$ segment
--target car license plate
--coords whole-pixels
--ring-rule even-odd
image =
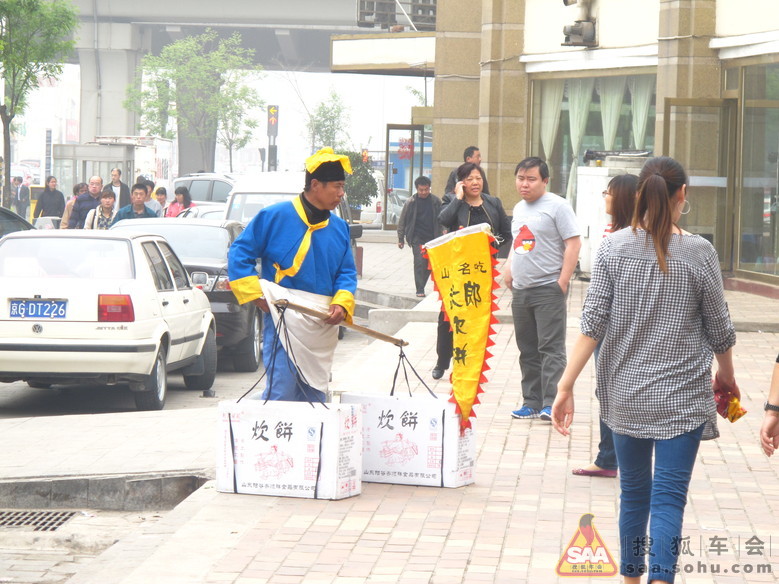
[[[65,318],[67,302],[66,300],[29,300],[26,299],[22,300],[10,300],[9,318],[60,319]]]

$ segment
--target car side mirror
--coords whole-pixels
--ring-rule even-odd
[[[354,240],[354,239],[358,239],[362,237],[363,233],[363,224],[350,224],[349,226],[350,238]]]
[[[208,274],[204,272],[193,272],[190,276],[191,281],[193,285],[198,288],[203,289],[207,285],[208,281]]]

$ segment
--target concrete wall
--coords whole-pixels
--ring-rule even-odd
[[[98,135],[132,135],[137,133],[137,116],[123,108],[127,86],[134,83],[144,44],[138,27],[124,23],[102,23],[96,24],[82,21],[77,37],[76,47],[81,67],[81,84],[80,139],[82,143],[92,141]]]
[[[468,145],[478,145],[479,133],[479,98],[481,43],[481,2],[451,0],[437,4],[437,29],[436,38],[436,68],[433,147],[434,156],[433,167],[433,192],[443,196],[448,173],[462,163],[462,152]]]
[[[639,46],[657,43],[658,31],[659,0],[593,0],[591,12],[597,23],[599,48],[615,48]],[[526,0],[525,22],[530,23],[525,29],[524,54],[533,54],[554,53],[568,51],[582,51],[581,47],[566,47],[560,46],[564,39],[563,26],[572,24],[578,17],[580,9],[576,6],[565,6],[562,2],[545,0]]]
[[[354,30],[356,24],[357,4],[356,0],[327,0],[325,9],[318,9],[324,4],[310,0],[286,0],[279,2],[248,0],[231,0],[224,2],[214,2],[210,0],[134,0],[130,3],[126,0],[73,0],[83,20],[92,20],[94,16],[93,10],[96,5],[98,17],[128,22],[182,24],[186,23],[209,24],[234,24],[247,27],[253,24],[268,25],[280,24],[305,26],[314,24],[343,26]]]
[[[746,2],[742,0],[718,0],[716,8],[716,35],[721,37],[779,30],[779,6],[775,0],[750,0]]]

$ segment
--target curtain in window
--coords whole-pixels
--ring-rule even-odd
[[[579,164],[579,151],[587,123],[594,85],[594,77],[585,79],[573,79],[568,81],[568,91],[569,113],[571,145],[573,152],[570,176],[566,196],[575,210],[577,168]]]
[[[623,102],[625,90],[626,76],[600,78],[599,83],[599,88],[602,124],[605,150],[613,150]]]
[[[541,82],[541,105],[540,136],[546,161],[551,161],[555,142],[557,137],[565,85],[565,80],[561,79],[559,80],[549,80]]]
[[[645,149],[646,131],[649,111],[654,90],[655,90],[656,78],[650,75],[644,75],[642,76],[631,76],[628,80],[628,86],[631,95],[632,109],[632,127],[634,138],[634,147],[639,150]]]

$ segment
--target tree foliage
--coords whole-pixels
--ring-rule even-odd
[[[142,130],[150,134],[170,137],[174,134],[169,121],[175,119],[177,131],[200,144],[204,162],[213,167],[213,144],[223,111],[228,108],[242,116],[251,104],[246,101],[237,104],[230,101],[236,97],[237,91],[230,77],[236,70],[256,71],[260,68],[253,64],[254,50],[242,48],[241,34],[235,33],[227,38],[220,38],[216,31],[209,29],[201,35],[185,37],[164,47],[159,55],[145,55],[141,63],[140,77],[134,87],[128,87],[125,107],[140,114]]]
[[[311,137],[312,153],[323,147],[332,147],[335,151],[350,148],[344,127],[348,126],[349,118],[349,111],[335,90],[331,89],[328,98],[319,103],[309,118],[307,126]]]
[[[77,12],[71,0],[0,0],[0,63],[5,91],[3,101],[0,105],[0,115],[3,125],[4,161],[6,161],[4,175],[3,204],[8,207],[10,190],[10,165],[12,158],[10,139],[11,123],[16,116],[24,111],[28,94],[44,79],[55,78],[62,73],[63,64],[72,51],[75,43],[72,37],[77,25]]]
[[[233,150],[244,148],[253,136],[253,131],[259,126],[259,121],[247,113],[264,108],[265,103],[251,88],[244,84],[242,79],[236,78],[236,72],[231,72],[222,87],[222,95],[224,99],[224,105],[219,113],[218,140],[229,151],[229,171],[233,172]]]
[[[370,162],[363,162],[361,153],[355,152],[341,152],[349,157],[352,167],[352,175],[346,174],[345,188],[350,206],[360,206],[369,205],[374,197],[378,194],[378,186],[372,171]]]

